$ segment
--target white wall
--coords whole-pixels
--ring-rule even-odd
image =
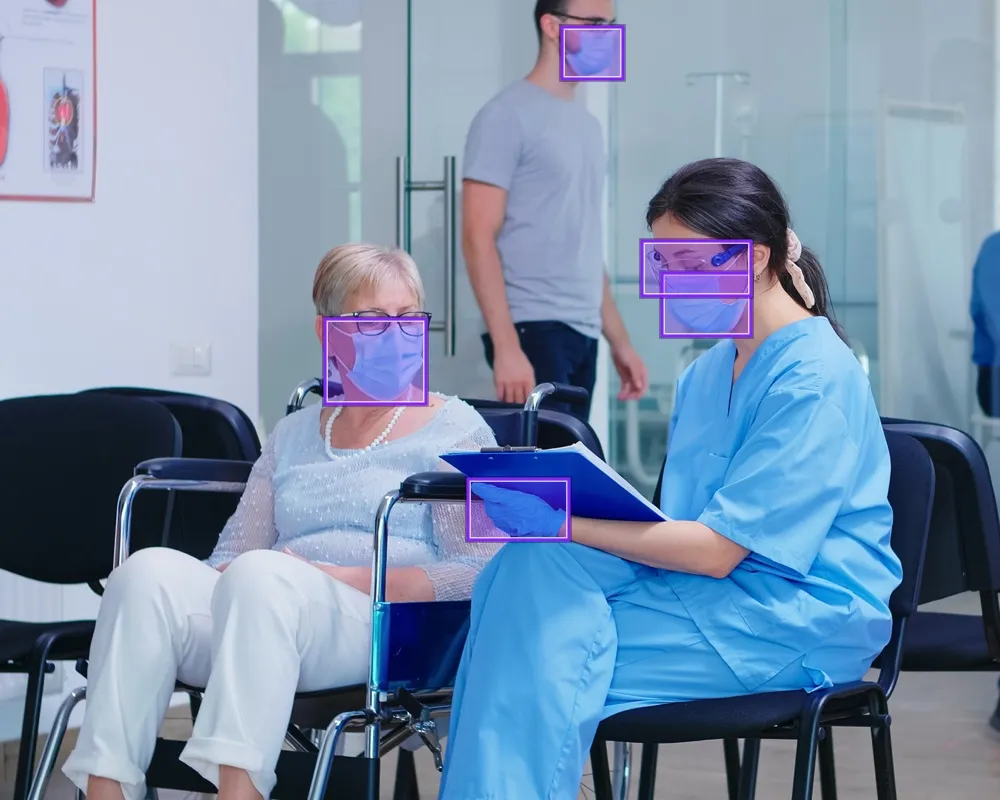
[[[98,3],[98,144],[96,201],[92,204],[0,204],[0,397],[65,392],[112,384],[160,387],[211,395],[236,403],[254,419],[258,418],[257,8],[245,0],[173,0],[169,3]],[[171,376],[171,343],[212,345],[212,372],[208,377],[183,378]],[[77,587],[58,593],[65,616],[77,618],[96,611],[96,600]],[[20,722],[20,700],[0,702],[0,740],[18,738]],[[42,603],[36,615],[41,618],[54,604]],[[81,682],[68,670],[67,688]],[[14,577],[0,572],[0,582],[9,586]],[[0,606],[0,618],[14,610]],[[53,709],[47,704],[46,726]]]

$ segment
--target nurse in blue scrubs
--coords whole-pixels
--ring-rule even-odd
[[[797,242],[780,189],[759,168],[740,160],[714,159],[689,164],[668,179],[648,205],[647,221],[654,237],[753,240],[753,339],[724,340],[693,363],[680,378],[662,484],[662,509],[672,521],[648,524],[573,518],[573,544],[510,543],[485,567],[474,588],[470,631],[455,688],[450,737],[440,795],[441,800],[575,799],[590,746],[601,718],[635,707],[761,692],[818,688],[861,678],[890,636],[889,596],[901,580],[900,564],[890,547],[889,454],[867,378],[830,315],[828,287],[816,257]],[[495,520],[533,514],[532,497],[484,503]]]

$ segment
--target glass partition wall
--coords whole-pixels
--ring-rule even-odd
[[[628,28],[628,80],[612,91],[609,210],[610,250],[616,296],[634,340],[650,367],[651,395],[639,402],[610,401],[610,456],[616,469],[650,496],[663,459],[676,378],[711,343],[659,340],[657,300],[639,299],[637,240],[645,234],[645,204],[670,172],[690,161],[720,155],[749,159],[769,173],[784,190],[800,240],[819,254],[828,278],[835,311],[870,378],[882,414],[931,420],[969,429],[974,400],[968,307],[971,264],[993,223],[994,1],[972,0],[951,4],[922,0],[762,0],[754,5],[725,0],[696,3],[663,0],[622,4],[619,16]]]

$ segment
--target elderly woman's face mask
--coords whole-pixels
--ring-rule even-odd
[[[411,312],[398,317],[361,312],[350,321],[332,323],[330,331],[332,351],[342,350],[333,339],[349,338],[353,352],[353,364],[349,367],[338,359],[337,369],[344,387],[345,396],[352,393],[351,386],[364,397],[350,397],[346,399],[382,402],[400,398],[414,381],[424,367],[426,337],[429,315],[421,312]]]

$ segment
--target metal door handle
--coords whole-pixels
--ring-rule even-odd
[[[444,332],[445,356],[455,356],[457,327],[456,299],[457,263],[456,228],[456,199],[457,195],[456,156],[445,156],[442,181],[412,181],[408,179],[406,157],[396,157],[396,246],[410,253],[411,247],[408,200],[409,191],[440,191],[444,193],[444,222],[443,226],[444,246],[444,312],[442,322],[431,322],[430,330]]]

